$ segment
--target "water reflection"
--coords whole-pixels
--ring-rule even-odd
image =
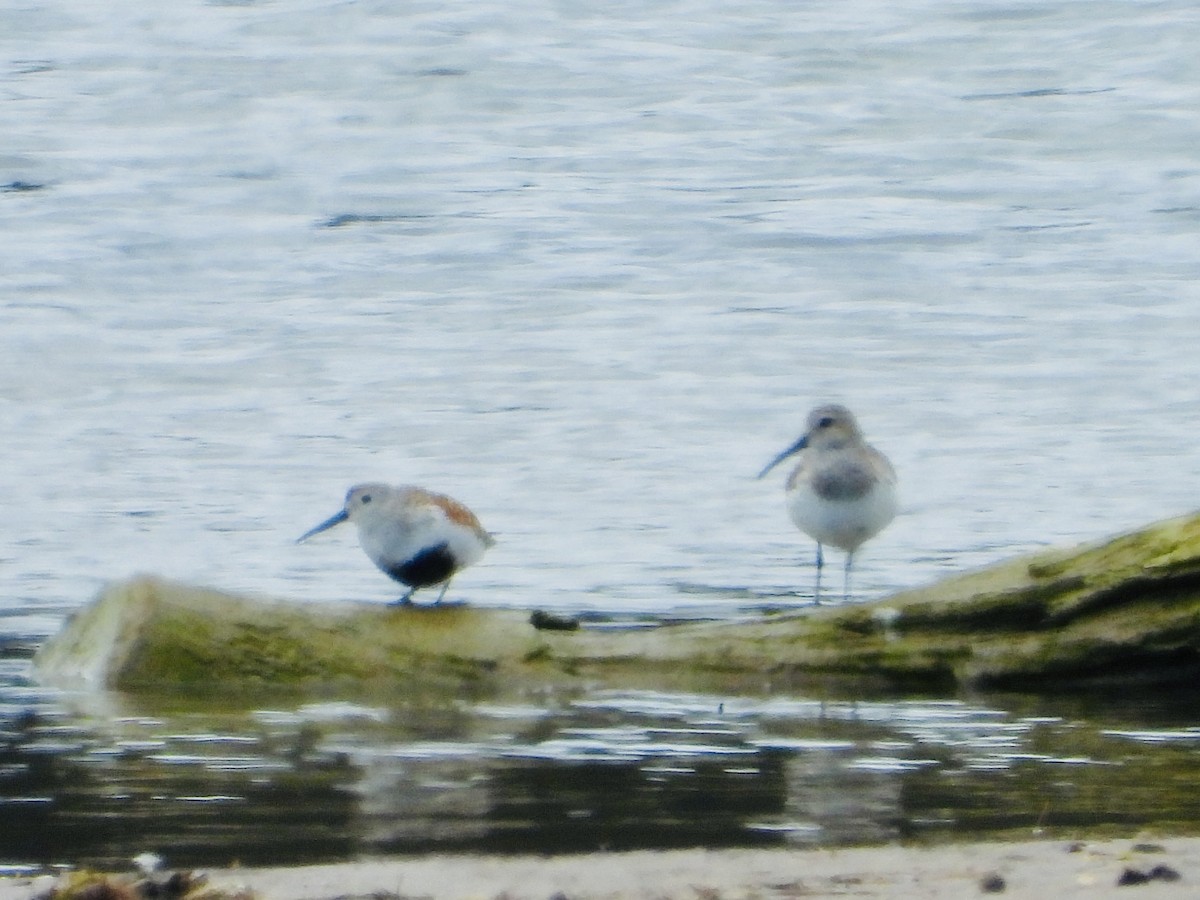
[[[705,845],[836,845],[904,839],[966,837],[1170,823],[1173,830],[1193,830],[1200,818],[1189,790],[1198,773],[1193,709],[1171,711],[1172,703],[994,698],[988,701],[677,695],[644,691],[585,691],[560,695],[423,705],[331,703],[276,705],[244,713],[220,712],[177,699],[131,710],[120,697],[43,697],[20,710],[9,706],[0,722],[0,864],[121,865],[144,849],[162,853],[174,866],[339,861],[374,854],[436,850],[553,852]]]

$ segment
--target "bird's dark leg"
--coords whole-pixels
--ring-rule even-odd
[[[844,601],[848,600],[849,594],[851,571],[853,556],[853,551],[847,553],[844,568],[843,599]]]
[[[451,579],[447,579],[442,585],[442,587],[437,599],[434,605],[438,605],[442,603],[448,588]]]
[[[412,605],[412,596],[415,590],[410,587],[409,591],[397,600],[390,603],[389,606],[408,606]]]
[[[820,605],[821,585],[822,572],[824,564],[822,545],[818,541],[817,545],[816,568],[816,575],[814,593],[814,605]]]

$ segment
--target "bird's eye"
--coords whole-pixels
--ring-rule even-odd
[[[364,494],[361,498],[361,504],[369,504],[372,500],[372,496],[369,494]]]
[[[828,428],[834,423],[834,419],[831,417],[822,417],[818,423],[818,428]]]

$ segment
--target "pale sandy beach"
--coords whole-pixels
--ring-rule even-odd
[[[923,849],[894,846],[832,850],[696,850],[599,854],[557,857],[432,855],[319,866],[210,871],[209,887],[229,893],[248,891],[264,900],[332,900],[336,898],[461,898],[465,900],[549,900],[557,895],[570,900],[626,900],[731,900],[737,898],[847,897],[862,898],[958,898],[993,895],[1034,900],[1086,897],[1179,898],[1196,896],[1200,878],[1200,839],[1183,839],[1089,842],[1045,841],[954,845]],[[0,879],[0,900],[24,900],[46,893],[51,879]]]

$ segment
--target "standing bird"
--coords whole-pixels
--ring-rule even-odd
[[[380,483],[355,485],[348,491],[343,509],[299,538],[297,544],[346,520],[356,524],[360,546],[380,570],[409,589],[396,603],[408,605],[415,590],[440,584],[442,588],[436,603],[441,603],[451,579],[458,571],[478,561],[495,541],[466,506],[447,496],[409,485],[393,486]]]
[[[824,543],[846,551],[844,574],[844,598],[848,597],[850,573],[854,554],[858,547],[890,523],[897,511],[896,475],[887,457],[865,441],[854,415],[843,405],[831,404],[816,408],[809,414],[804,435],[767,465],[757,477],[761,478],[786,458],[800,452],[799,461],[786,482],[788,511],[797,527],[817,542],[817,573],[815,602],[820,603],[820,586]]]

